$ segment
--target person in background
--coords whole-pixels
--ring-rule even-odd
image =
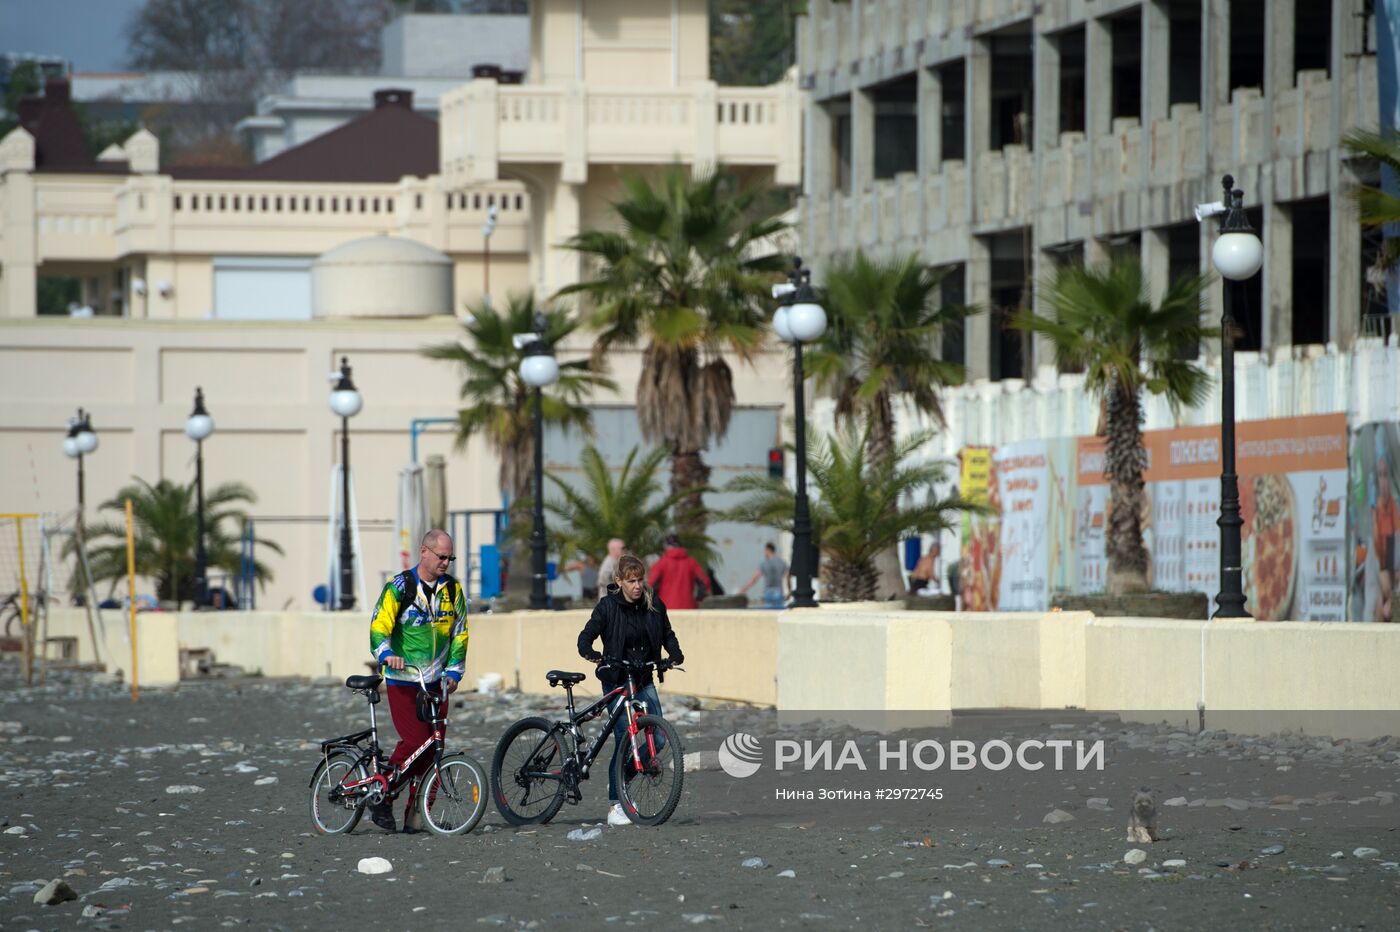
[[[625,552],[625,542],[618,538],[613,538],[608,541],[606,555],[599,566],[598,575],[598,597],[606,595],[610,586],[614,585],[618,562]]]
[[[764,608],[783,609],[788,597],[788,569],[786,563],[777,554],[775,543],[769,542],[764,545],[765,556],[758,568],[748,581],[736,593],[743,594],[762,577],[763,583],[762,593]]]
[[[697,605],[695,589],[698,581],[703,587],[704,591],[708,593],[710,586],[708,577],[701,565],[682,547],[676,534],[667,534],[665,553],[652,565],[647,581],[656,591],[668,609],[695,609]]]
[[[564,566],[565,572],[578,571],[580,575],[581,591],[581,598],[588,601],[596,601],[599,597],[600,575],[600,569],[597,559],[590,555],[581,560],[572,561]]]
[[[939,592],[939,583],[936,564],[941,551],[941,544],[936,539],[931,545],[929,550],[922,556],[910,574],[909,587],[912,593],[924,595],[933,595]]]

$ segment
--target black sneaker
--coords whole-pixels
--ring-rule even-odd
[[[369,806],[370,818],[375,825],[388,832],[392,833],[397,831],[397,826],[393,812],[392,801],[385,800]]]

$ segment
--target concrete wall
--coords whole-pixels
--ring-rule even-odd
[[[672,619],[686,655],[686,672],[673,675],[663,691],[775,706],[782,711],[880,720],[885,717],[945,725],[956,708],[1077,708],[1115,712],[1130,720],[1195,722],[1203,701],[1209,726],[1252,732],[1292,729],[1352,738],[1394,734],[1400,713],[1400,626],[1289,622],[1201,622],[1155,619],[1095,618],[1087,613],[973,614],[827,609],[814,612],[676,612]],[[140,614],[141,683],[172,685],[180,648],[207,647],[217,659],[271,676],[340,677],[368,670],[367,625],[362,614],[248,613]],[[550,668],[592,673],[576,653],[576,638],[588,615],[582,611],[473,616],[465,682],[470,689],[485,672],[500,673],[506,686],[547,694],[545,674]],[[93,659],[83,612],[64,608],[51,613],[48,634],[78,636],[80,660]],[[130,646],[117,612],[106,612],[106,653],[115,668],[129,670]],[[597,694],[592,677],[582,693]]]

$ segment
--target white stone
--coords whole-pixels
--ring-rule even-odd
[[[276,784],[280,781],[278,777],[269,775],[269,776],[260,777],[254,781],[254,786],[263,786]]]
[[[357,869],[361,874],[373,875],[387,873],[392,871],[392,864],[387,860],[381,857],[370,857],[368,858],[362,858],[358,863]]]
[[[569,832],[566,837],[570,840],[579,841],[588,841],[598,837],[602,834],[602,829],[597,827],[586,830],[581,829],[575,829]]]
[[[777,874],[778,877],[783,878],[795,878],[796,876],[795,871],[791,869],[785,869]]]
[[[1179,807],[1188,805],[1188,800],[1182,796],[1178,796],[1164,801],[1163,805],[1167,807]]]
[[[1141,849],[1135,848],[1127,851],[1123,857],[1124,862],[1131,865],[1139,864],[1145,861],[1147,856],[1145,851]]]
[[[1074,821],[1075,817],[1066,811],[1057,808],[1046,814],[1042,821],[1048,824],[1059,824]]]
[[[195,785],[172,785],[166,787],[165,793],[173,795],[190,795],[203,793],[205,788]]]
[[[1361,859],[1369,859],[1378,857],[1380,853],[1378,849],[1371,847],[1358,847],[1352,852],[1352,856]]]
[[[1162,862],[1162,866],[1168,868],[1184,868],[1187,862],[1183,859],[1169,859]]]

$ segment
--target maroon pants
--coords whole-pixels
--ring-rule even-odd
[[[431,723],[421,721],[417,714],[418,687],[386,686],[392,720],[400,739],[388,761],[393,767],[399,767],[420,747],[433,736]],[[418,757],[406,774],[410,810],[416,791],[418,778],[432,767],[433,753],[430,747]],[[443,727],[445,734],[446,724],[444,720]]]

